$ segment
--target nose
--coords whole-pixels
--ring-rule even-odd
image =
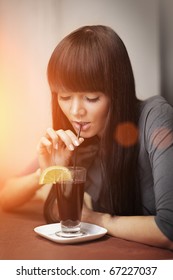
[[[70,109],[70,113],[71,115],[80,117],[81,115],[81,117],[85,115],[86,114],[86,110],[82,101],[83,100],[77,99],[79,98],[74,98],[71,103]]]

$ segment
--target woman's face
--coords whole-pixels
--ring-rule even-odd
[[[109,108],[110,100],[106,95],[101,92],[71,92],[64,90],[59,90],[58,95],[58,102],[61,109],[65,115],[72,125],[77,134],[81,125],[81,136],[85,138],[89,138],[97,135],[101,137],[105,124]]]

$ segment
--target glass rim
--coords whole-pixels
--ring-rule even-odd
[[[81,170],[86,170],[86,168],[81,166],[75,166],[75,167],[71,165],[66,167],[68,168],[66,169],[72,170],[76,170],[81,171],[79,170],[83,171]]]

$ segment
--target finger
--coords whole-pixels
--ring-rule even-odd
[[[47,135],[49,138],[49,140],[51,140],[53,144],[53,146],[56,150],[58,147],[58,136],[56,132],[56,131],[51,128],[48,128],[47,131]]]
[[[49,153],[51,153],[52,144],[53,143],[46,138],[47,137],[42,137],[37,147],[38,152],[43,153],[45,152],[45,150]]]
[[[61,138],[61,140],[70,151],[73,151],[74,150],[74,146],[73,142],[71,138],[64,130],[61,129],[57,131],[56,132],[58,136],[60,140]]]
[[[79,146],[84,140],[81,136],[78,140],[78,138],[71,130],[67,130],[65,131],[66,133],[71,139],[74,146]]]

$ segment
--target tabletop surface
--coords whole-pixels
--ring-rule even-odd
[[[152,260],[173,259],[173,251],[154,247],[113,237],[106,235],[96,240],[75,244],[63,244],[57,243],[37,235],[34,231],[35,227],[46,224],[43,215],[43,207],[42,203],[36,202],[31,202],[12,212],[6,212],[0,211],[0,259],[3,260],[87,260]]]

